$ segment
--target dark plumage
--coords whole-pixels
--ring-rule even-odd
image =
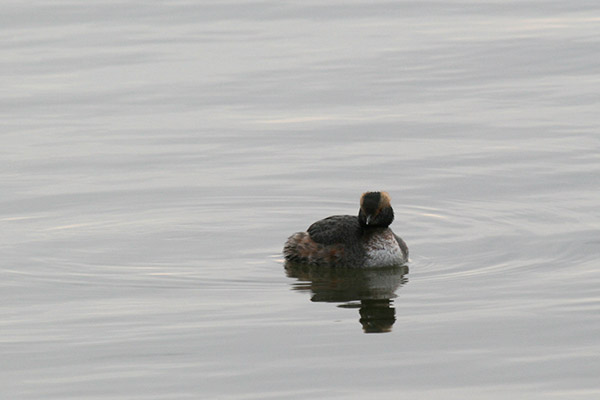
[[[336,215],[323,219],[312,224],[306,231],[315,242],[327,245],[344,242],[344,241],[354,239],[359,239],[361,232],[361,225],[358,218],[359,217],[347,215]]]
[[[290,261],[319,265],[327,265],[332,266],[341,265],[364,266],[370,267],[377,266],[398,265],[408,261],[408,249],[404,241],[393,233],[388,227],[394,219],[394,215],[389,196],[386,192],[368,192],[361,195],[360,207],[358,216],[340,215],[332,216],[316,222],[311,225],[306,232],[299,232],[288,238],[283,251],[286,259]]]

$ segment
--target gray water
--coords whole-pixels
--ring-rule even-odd
[[[368,398],[447,399],[596,399],[600,397],[600,7],[597,1],[495,1],[395,2],[338,1],[100,2],[2,2],[0,82],[0,316],[0,398],[7,399],[363,399]],[[330,214],[356,214],[361,193],[368,190],[388,190],[397,217],[391,228],[408,242],[412,259],[406,268],[343,271],[285,268],[280,251],[287,236]]]

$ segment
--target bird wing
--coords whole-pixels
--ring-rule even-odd
[[[356,216],[344,215],[338,215],[336,216],[332,216],[313,223],[307,230],[311,238],[316,242],[321,244],[328,245],[347,242],[353,240],[359,235],[360,229],[360,225]]]

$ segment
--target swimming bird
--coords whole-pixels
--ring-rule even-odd
[[[382,267],[405,264],[408,260],[408,248],[403,239],[393,233],[389,226],[394,219],[394,214],[391,204],[391,198],[387,192],[365,192],[360,199],[360,208],[357,216],[343,215],[335,215],[318,221],[309,226],[306,232],[298,232],[289,237],[284,246],[283,254],[288,261],[324,266]]]

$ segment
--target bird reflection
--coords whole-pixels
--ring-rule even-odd
[[[293,286],[293,290],[312,292],[311,301],[341,303],[338,307],[347,308],[359,308],[360,320],[364,333],[379,333],[390,332],[396,320],[395,311],[393,307],[393,300],[396,296],[395,292],[399,287],[407,282],[408,266],[399,266],[383,268],[327,268],[289,262],[285,262],[285,269],[288,276],[298,280]]]

